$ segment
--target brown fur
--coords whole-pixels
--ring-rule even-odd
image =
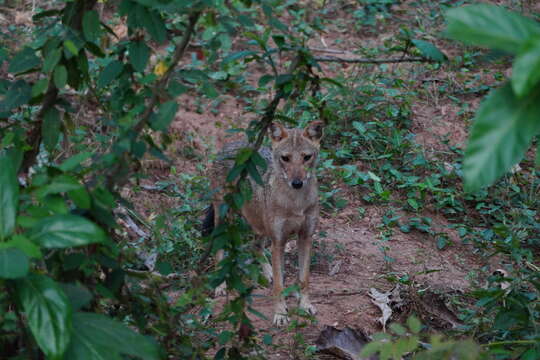
[[[258,236],[271,238],[272,247],[272,259],[271,274],[269,264],[263,264],[263,269],[266,276],[273,279],[274,313],[274,323],[279,326],[288,323],[286,302],[282,295],[283,283],[284,247],[293,234],[298,234],[299,264],[299,283],[300,287],[299,306],[311,314],[315,314],[316,310],[309,300],[309,269],[313,234],[317,225],[319,213],[318,198],[318,185],[315,173],[323,127],[323,123],[318,121],[310,123],[306,129],[287,129],[280,124],[275,123],[270,126],[269,133],[272,143],[271,149],[263,147],[258,151],[268,164],[268,169],[263,175],[263,187],[252,181],[253,198],[242,207],[242,214]],[[213,201],[216,225],[219,220],[219,209],[222,199],[226,175],[234,163],[230,158],[246,143],[233,143],[225,145],[221,157],[214,164],[211,175],[211,184],[216,194]],[[217,296],[223,294],[225,290],[224,283],[216,291]],[[217,262],[222,259],[223,253],[217,253]]]

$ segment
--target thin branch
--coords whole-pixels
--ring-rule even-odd
[[[167,86],[170,78],[178,64],[180,60],[183,56],[193,34],[195,26],[201,14],[201,10],[191,14],[189,17],[188,25],[181,40],[176,49],[169,67],[162,77],[156,83],[152,90],[152,96],[145,110],[137,124],[133,127],[133,131],[138,135],[143,129],[148,122],[153,112],[155,106],[158,104],[160,95],[163,93]],[[116,185],[121,186],[126,180],[126,176],[121,176],[122,172],[129,171],[127,167],[130,162],[129,154],[125,153],[120,161],[118,161],[108,174],[106,178],[106,187],[111,190]]]
[[[272,101],[268,105],[265,110],[264,114],[259,123],[261,126],[257,139],[252,148],[254,151],[258,151],[268,131],[270,125],[274,119],[277,108],[281,100],[287,96],[280,87],[277,92]],[[295,57],[288,68],[288,72],[291,73],[295,70],[301,60],[297,57]]]
[[[184,54],[188,44],[194,31],[195,26],[202,12],[198,11],[190,15],[188,25],[181,40],[176,49],[171,62],[170,66],[160,80],[156,84],[152,92],[153,94],[151,99],[145,111],[141,117],[141,120],[134,126],[134,131],[138,133],[142,130],[144,126],[148,121],[155,105],[156,105],[159,99],[159,95],[164,91],[173,72]]]
[[[44,116],[49,109],[53,108],[58,100],[59,93],[59,89],[55,86],[53,81],[51,81],[44,96],[41,107],[36,117],[36,120],[33,127],[29,133],[27,139],[27,143],[31,146],[31,150],[24,152],[22,165],[19,171],[20,174],[26,174],[35,161],[36,157],[39,153],[40,145],[42,141],[42,124]],[[69,27],[79,32],[82,32],[82,21],[84,13],[91,10],[97,2],[97,0],[90,0],[75,3],[77,7],[68,21]]]
[[[430,63],[435,61],[422,57],[393,58],[379,59],[355,58],[344,58],[332,56],[322,56],[320,57],[314,57],[314,60],[321,62],[333,62],[352,63],[375,64],[393,63],[412,62],[428,62]]]

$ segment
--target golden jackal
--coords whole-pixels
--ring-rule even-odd
[[[263,272],[269,280],[273,278],[274,316],[273,323],[280,326],[288,323],[287,306],[282,294],[284,282],[283,276],[284,254],[285,244],[293,234],[298,234],[299,264],[299,283],[300,287],[299,306],[310,314],[316,314],[316,308],[310,303],[308,291],[310,258],[313,234],[317,225],[319,213],[318,198],[318,185],[315,173],[321,138],[323,134],[323,122],[318,121],[310,123],[305,129],[287,129],[280,124],[274,123],[268,128],[272,144],[271,148],[264,147],[259,150],[260,155],[267,161],[268,168],[262,176],[264,187],[251,180],[253,191],[252,199],[243,205],[242,214],[258,236],[271,238],[272,266],[267,263],[263,263]],[[219,220],[219,210],[222,200],[226,175],[234,163],[231,159],[239,148],[245,147],[246,143],[236,142],[225,145],[222,155],[213,165],[211,175],[211,185],[215,192],[212,211],[215,225]],[[216,289],[216,295],[222,295],[225,291],[225,283]],[[217,254],[218,263],[223,257],[222,251]],[[206,223],[207,228],[213,225]]]

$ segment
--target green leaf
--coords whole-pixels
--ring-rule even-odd
[[[85,188],[81,186],[79,189],[72,190],[68,192],[68,196],[72,199],[76,206],[83,209],[90,209],[91,205],[91,200],[90,196],[88,192]]]
[[[65,359],[76,360],[122,360],[121,354],[128,355],[143,359],[159,359],[159,351],[157,345],[144,336],[135,332],[119,322],[102,315],[92,313],[78,312],[73,315],[73,332],[72,341],[65,355]]]
[[[0,155],[0,235],[0,240],[2,240],[9,236],[14,230],[16,218],[19,193],[19,189],[16,172],[12,162],[12,158],[4,154]]]
[[[444,236],[437,236],[436,241],[437,248],[440,250],[443,250],[448,244],[448,239]]]
[[[414,39],[410,41],[415,45],[422,55],[424,57],[435,61],[442,62],[446,60],[446,55],[441,52],[436,46],[429,42],[422,40]]]
[[[76,154],[66,160],[61,164],[57,167],[62,171],[65,172],[73,170],[83,162],[92,156],[94,154],[91,152],[83,152]]]
[[[238,164],[242,164],[246,162],[252,155],[253,151],[251,148],[243,148],[239,150],[236,156],[236,163]]]
[[[178,109],[178,104],[174,101],[168,101],[168,102],[161,104],[156,115],[152,117],[151,124],[152,129],[159,131],[163,131],[167,129],[171,122],[174,118]]]
[[[256,55],[257,53],[256,51],[248,50],[243,50],[245,51],[240,51],[227,56],[222,61],[222,65],[224,65],[239,59],[249,56]]]
[[[259,152],[254,152],[252,155],[251,160],[253,161],[256,166],[261,168],[262,172],[265,172],[268,166],[266,160],[261,156]]]
[[[521,50],[514,61],[512,73],[512,87],[515,93],[519,97],[521,97],[528,93],[534,86],[540,82],[540,39],[535,39],[535,40],[527,43]]]
[[[8,71],[15,74],[25,72],[32,69],[36,68],[40,63],[40,59],[36,56],[34,48],[25,47],[13,57],[9,64]]]
[[[140,72],[144,72],[150,55],[150,49],[144,42],[140,41],[133,41],[128,45],[129,53],[129,58],[130,62],[136,71]]]
[[[72,54],[74,55],[78,55],[79,51],[79,49],[75,44],[74,42],[70,40],[66,40],[63,44],[66,49]]]
[[[216,89],[210,82],[206,81],[204,82],[203,82],[201,90],[205,96],[206,96],[210,98],[215,98],[219,96],[219,92]]]
[[[11,279],[21,278],[26,276],[28,272],[29,268],[29,262],[28,258],[25,253],[17,248],[11,247],[9,248],[0,249],[0,278]]]
[[[241,173],[245,166],[244,164],[240,165],[236,165],[231,169],[227,175],[226,180],[226,182],[233,182]]]
[[[60,120],[60,112],[54,107],[50,107],[46,112],[43,118],[42,135],[43,139],[43,143],[48,152],[52,151],[57,144],[59,138],[61,121]]]
[[[23,80],[17,80],[16,82],[12,83],[0,104],[0,113],[9,111],[14,108],[18,107],[27,103],[31,98],[32,89],[30,85]]]
[[[2,243],[0,243],[0,249],[15,248],[19,249],[29,257],[32,258],[41,259],[43,256],[38,246],[29,240],[26,236],[22,235],[13,235],[10,240]]]
[[[72,312],[68,299],[57,283],[47,276],[41,275],[33,274],[17,282],[17,295],[24,311],[28,325],[37,343],[48,359],[54,360],[61,359],[70,341],[71,335]]]
[[[142,22],[142,26],[147,30],[151,37],[159,43],[162,43],[166,40],[167,32],[164,21],[158,12],[146,8],[141,6],[141,9],[139,13],[139,18]]]
[[[50,194],[56,194],[68,192],[73,190],[77,190],[83,187],[79,181],[73,177],[68,175],[60,175],[52,179],[51,183],[36,190],[35,193],[39,198],[43,198]]]
[[[397,323],[392,323],[391,325],[390,323],[390,328],[394,334],[401,336],[405,335],[407,331],[406,330],[403,326]]]
[[[414,316],[410,316],[407,320],[407,325],[409,328],[412,333],[417,334],[420,332],[422,326],[419,320]]]
[[[48,86],[49,82],[49,81],[46,77],[35,82],[31,90],[31,97],[33,98],[42,94],[44,94]]]
[[[97,86],[100,88],[106,87],[115,79],[120,75],[123,69],[123,63],[117,60],[114,60],[106,66],[100,74],[97,81]]]
[[[70,302],[73,310],[76,311],[90,304],[93,297],[92,293],[84,286],[80,284],[70,283],[60,283],[60,285]]]
[[[62,49],[59,48],[52,51],[50,51],[44,61],[43,68],[43,72],[48,74],[49,73],[54,69],[60,60],[62,56]]]
[[[464,159],[464,170],[465,186],[467,191],[474,191],[483,186],[490,185],[520,160],[529,146],[532,138],[540,132],[540,88],[536,88],[534,92],[521,99],[516,98],[509,83],[491,93],[482,104],[475,117]]]
[[[274,76],[269,74],[266,74],[259,78],[258,85],[260,87],[265,87],[267,84],[273,80],[274,80]]]
[[[250,176],[254,179],[256,183],[262,186],[264,185],[263,182],[263,181],[255,165],[253,162],[249,161],[248,163],[247,161],[247,170]]]
[[[540,25],[531,19],[509,11],[499,6],[484,4],[476,4],[452,9],[447,12],[446,17],[448,24],[447,31],[450,37],[470,45],[483,46],[494,49],[498,49],[512,53],[517,53],[526,40],[536,36],[540,35]]]
[[[363,347],[362,350],[359,355],[363,358],[367,358],[375,354],[380,351],[381,347],[383,347],[385,344],[381,342],[370,342]]]
[[[104,231],[92,222],[82,217],[74,215],[64,214],[47,217],[37,223],[30,231],[29,238],[43,247],[48,248],[63,248],[86,245],[93,243],[102,243],[106,240],[106,235]]]
[[[66,68],[64,65],[60,65],[55,68],[53,76],[54,83],[57,88],[61,89],[66,85],[68,76]]]
[[[86,40],[92,42],[96,44],[99,39],[101,32],[100,22],[98,13],[94,10],[86,11],[83,16],[82,26],[83,28],[83,33]]]

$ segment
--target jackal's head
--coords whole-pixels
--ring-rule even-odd
[[[282,125],[278,123],[272,123],[269,128],[275,167],[279,177],[280,174],[290,186],[295,189],[301,189],[313,175],[316,166],[320,145],[320,140],[323,134],[323,123],[320,121],[315,121],[307,125],[306,129],[287,129]]]

